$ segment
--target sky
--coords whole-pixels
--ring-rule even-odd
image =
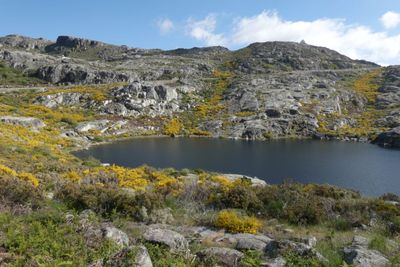
[[[328,47],[355,59],[363,59],[373,61],[383,65],[400,64],[400,0],[203,0],[199,1],[183,0],[147,0],[143,1],[121,0],[0,0],[0,35],[17,34],[54,40],[60,35],[69,35],[97,40],[109,43],[133,47],[171,49],[221,45],[233,50],[242,48],[253,42],[276,41],[290,41],[299,42],[303,40],[309,44]]]

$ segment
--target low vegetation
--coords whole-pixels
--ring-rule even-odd
[[[21,86],[36,85],[40,85],[45,83],[41,80],[33,77],[18,70],[7,66],[7,65],[0,61],[0,86],[8,86],[6,87],[15,86]]]

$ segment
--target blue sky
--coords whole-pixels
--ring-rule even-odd
[[[354,58],[364,58],[384,64],[400,64],[400,1],[396,0],[278,0],[204,0],[200,1],[178,0],[152,0],[140,1],[116,0],[112,1],[90,0],[0,0],[0,35],[17,34],[54,39],[59,35],[71,35],[94,39],[116,44],[123,44],[133,47],[170,49],[181,47],[216,45],[223,45],[235,50],[252,42],[277,40],[290,41],[299,41],[304,39],[307,43],[329,47]]]

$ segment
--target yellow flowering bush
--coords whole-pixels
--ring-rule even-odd
[[[17,172],[10,168],[4,165],[0,164],[0,174],[4,175],[17,176]]]
[[[4,165],[0,164],[0,175],[6,175],[16,177],[22,180],[29,182],[35,187],[39,186],[39,180],[33,174],[25,172],[18,173],[14,170]]]
[[[145,190],[148,184],[148,180],[146,179],[147,175],[144,167],[136,168],[132,169],[126,168],[120,166],[112,165],[114,166],[107,167],[107,171],[111,172],[115,174],[118,180],[119,184],[119,186],[129,188],[136,190],[143,191]]]
[[[171,120],[164,125],[164,134],[172,136],[175,136],[180,134],[182,130],[183,126],[181,122],[177,119],[175,118]]]
[[[218,213],[215,223],[216,227],[225,229],[229,232],[234,233],[246,233],[255,234],[262,227],[262,223],[258,219],[254,217],[242,216],[233,211],[223,210]]]
[[[65,178],[74,182],[79,182],[81,179],[81,175],[76,171],[71,171],[65,174]]]
[[[176,178],[166,174],[166,173],[158,171],[156,171],[151,174],[154,180],[154,183],[155,189],[160,190],[166,191],[165,193],[171,192],[175,194],[179,193],[182,188],[182,182]]]
[[[39,181],[33,174],[25,172],[22,172],[18,174],[17,177],[22,180],[29,182],[35,187],[38,187],[39,185]]]

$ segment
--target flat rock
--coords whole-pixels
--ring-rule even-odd
[[[236,249],[241,250],[256,250],[264,252],[266,251],[266,249],[271,242],[274,240],[270,238],[262,235],[242,234],[238,234],[233,236],[233,237],[237,240]]]
[[[188,250],[188,243],[185,237],[182,235],[174,231],[166,229],[154,228],[149,228],[144,232],[143,237],[147,242],[162,244],[167,246],[172,250],[184,251]]]

